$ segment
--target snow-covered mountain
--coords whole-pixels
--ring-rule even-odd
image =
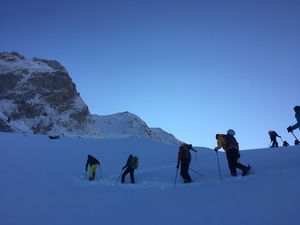
[[[105,116],[93,115],[92,116],[97,125],[99,129],[103,131],[106,137],[113,138],[123,138],[142,137],[146,137],[158,141],[165,143],[173,144],[177,144],[182,143],[172,135],[159,128],[149,128],[146,123],[137,116],[131,113],[127,112],[123,112]]]
[[[137,116],[128,112],[118,113],[106,116],[91,115],[87,106],[76,90],[76,86],[72,81],[66,69],[58,61],[36,58],[28,59],[16,52],[7,53],[7,52],[0,53],[0,131],[5,132],[25,133],[44,134],[52,137],[67,136],[72,136],[96,138],[115,138],[144,137],[171,144],[180,143],[174,136],[158,128],[149,128],[145,122]]]

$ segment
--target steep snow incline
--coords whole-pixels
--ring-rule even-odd
[[[300,182],[299,176],[300,170],[300,146],[271,149],[259,149],[242,151],[240,160],[245,164],[250,163],[253,167],[251,175],[243,177],[239,176],[235,178],[230,177],[225,154],[220,151],[219,156],[222,180],[219,177],[216,154],[212,149],[198,148],[197,156],[194,152],[190,174],[194,182],[189,184],[184,184],[178,172],[176,187],[174,187],[178,145],[163,144],[149,139],[139,138],[117,139],[105,139],[63,138],[51,141],[47,136],[0,133],[2,143],[0,151],[0,168],[2,182],[0,186],[0,224],[15,225],[39,225],[68,224],[77,225],[99,223],[107,225],[123,224],[130,225],[166,225],[198,224],[213,225],[225,224],[262,225],[266,224],[279,225],[285,224],[297,225],[300,219],[299,208],[300,197],[298,189]],[[137,184],[129,184],[129,177],[126,177],[126,184],[119,184],[115,185],[129,154],[139,155],[140,167],[135,173]],[[101,162],[101,167],[97,169],[96,182],[85,181],[85,165],[88,153],[94,156]]]

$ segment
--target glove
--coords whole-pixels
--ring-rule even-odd
[[[216,148],[213,150],[217,152],[219,150]]]
[[[177,170],[179,167],[179,162],[176,166]]]
[[[288,132],[292,132],[292,127],[290,125],[287,129]]]
[[[237,158],[239,159],[240,158],[240,154],[238,154]]]
[[[277,136],[280,138],[281,138],[281,136]]]
[[[86,166],[86,172],[88,170]]]

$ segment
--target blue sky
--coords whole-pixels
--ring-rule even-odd
[[[63,1],[25,1],[7,0],[1,1],[0,28],[0,51],[16,51],[28,58],[37,57],[56,60],[65,66],[92,114],[105,115],[126,111],[136,114],[151,127],[159,127],[173,134],[179,139],[197,146],[216,147],[215,133],[224,133],[230,128],[235,129],[241,149],[267,147],[269,143],[268,130],[275,130],[292,145],[293,135],[287,133],[286,127],[295,123],[293,107],[299,105],[300,61],[300,1],[285,0],[224,1],[219,0],[203,1],[173,1],[169,0],[133,1]],[[300,131],[296,130],[294,134],[300,137]]]

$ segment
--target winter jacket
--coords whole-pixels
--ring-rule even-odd
[[[298,122],[291,127],[292,129],[293,130],[294,130],[300,127],[300,110],[299,110],[295,113],[295,117],[297,121]]]
[[[273,131],[268,135],[270,135],[270,139],[273,141],[276,141],[276,137],[277,137],[281,138],[282,137],[278,135],[277,132]]]
[[[88,167],[88,165],[92,166],[92,165],[96,164],[100,165],[100,163],[97,159],[90,155],[88,155],[88,159],[86,163],[86,171]]]
[[[239,152],[239,147],[240,146],[236,145],[229,147],[227,147],[227,144],[224,138],[223,139],[223,134],[219,134],[217,140],[217,144],[218,146],[214,149],[217,150],[218,150],[222,148],[226,151],[233,148],[237,149]]]
[[[130,154],[127,160],[127,161],[126,165],[122,168],[124,169],[128,167],[131,167],[131,164],[133,156],[131,155]]]
[[[185,148],[181,146],[179,149],[178,156],[178,163],[183,162],[190,162],[191,160],[191,155],[190,150],[189,148]]]

